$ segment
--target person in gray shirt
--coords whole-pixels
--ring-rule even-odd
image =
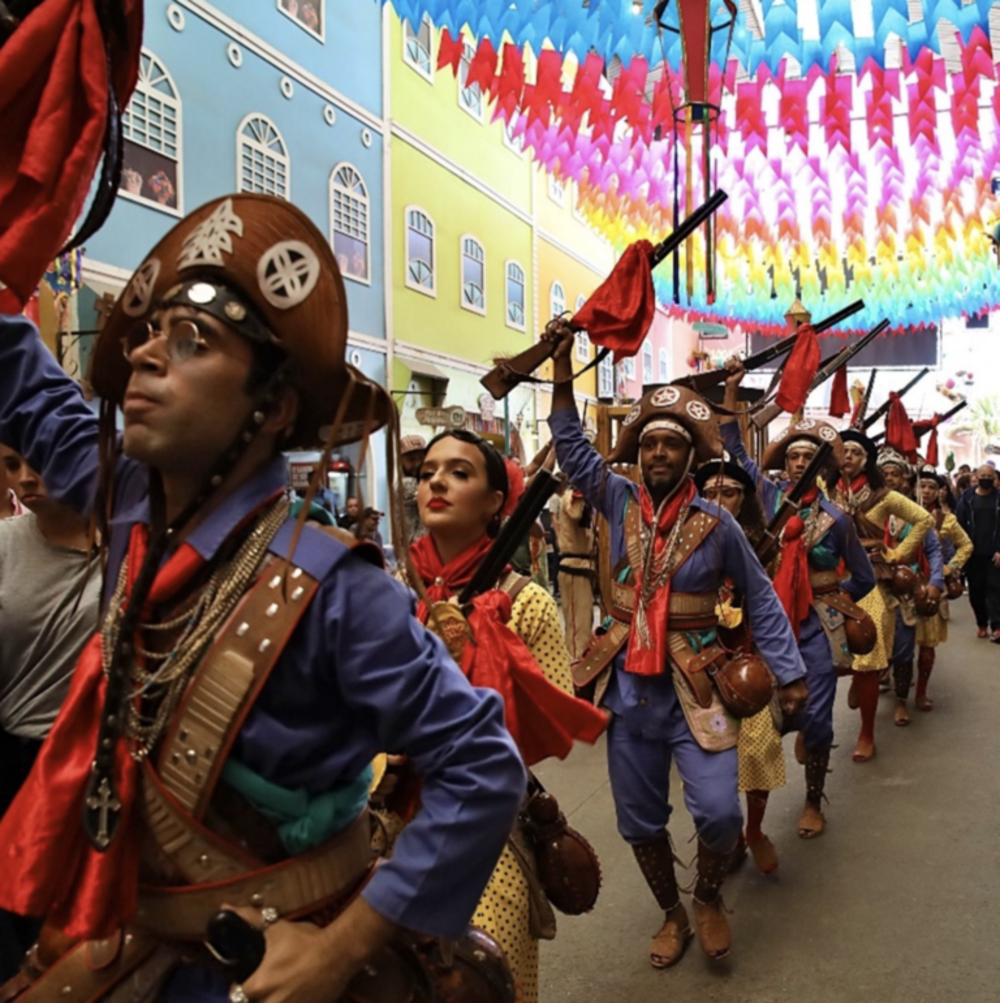
[[[79,654],[96,629],[100,596],[100,561],[92,560],[88,568],[88,535],[86,521],[48,496],[42,480],[15,451],[0,444],[0,465],[25,513],[0,521],[0,765],[0,818],[6,811],[25,779],[68,691],[73,670]],[[32,922],[0,912],[0,983],[13,974],[36,932]]]

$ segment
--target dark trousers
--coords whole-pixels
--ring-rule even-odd
[[[975,555],[970,558],[965,567],[970,602],[979,628],[989,628],[993,630],[1000,630],[1000,569],[993,566],[991,555]]]
[[[29,774],[42,741],[17,737],[0,730],[0,818],[4,815]],[[25,953],[37,937],[41,922],[35,919],[22,917],[0,910],[0,985],[17,973]]]

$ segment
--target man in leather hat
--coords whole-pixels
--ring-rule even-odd
[[[350,978],[403,927],[435,937],[461,937],[511,828],[526,780],[495,693],[473,690],[437,639],[417,624],[408,594],[381,570],[376,549],[288,518],[282,448],[343,445],[392,420],[392,402],[381,388],[345,364],[347,298],[328,242],[304,214],[282,199],[241,193],[206,204],[176,225],[147,256],[122,293],[97,341],[92,380],[103,401],[101,425],[24,318],[0,319],[0,435],[42,472],[54,497],[103,522],[107,567],[103,629],[81,655],[71,692],[25,787],[1,827],[0,905],[47,918],[48,930],[24,973],[26,1002],[52,985],[97,1000],[125,980],[147,979],[144,998],[207,1002],[339,999]],[[423,776],[422,809],[399,838],[392,858],[371,875],[371,837],[366,806],[375,755],[404,751]],[[242,985],[209,965],[202,943],[208,921],[225,903],[266,935],[264,961]],[[120,450],[115,431],[115,405],[125,412]]]
[[[667,826],[672,810],[669,794],[670,765],[675,759],[700,839],[693,904],[699,942],[709,958],[723,958],[730,949],[730,934],[720,892],[742,830],[742,817],[737,790],[737,721],[727,713],[704,671],[724,654],[714,646],[718,587],[729,577],[746,595],[756,643],[781,686],[781,702],[790,713],[799,709],[806,698],[805,671],[788,622],[768,579],[733,517],[698,498],[691,475],[696,460],[707,460],[721,453],[714,411],[701,397],[681,387],[667,386],[647,393],[624,420],[613,454],[603,459],[584,436],[572,391],[572,330],[554,321],[544,337],[556,342],[553,409],[549,419],[560,467],[589,503],[609,521],[616,588],[604,601],[616,611],[614,622],[577,667],[577,685],[597,679],[597,698],[612,713],[608,734],[609,769],[620,835],[631,845],[644,876],[665,916],[649,952],[654,967],[668,967],[679,961],[693,932],[680,899]],[[613,463],[639,463],[640,485],[612,471]],[[689,645],[689,636],[699,637],[699,655]]]

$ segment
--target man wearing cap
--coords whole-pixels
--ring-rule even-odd
[[[578,686],[597,678],[597,695],[612,716],[608,734],[608,761],[619,831],[632,848],[643,874],[666,917],[649,951],[654,967],[668,967],[679,961],[692,934],[679,894],[667,825],[671,814],[669,783],[671,761],[676,761],[699,838],[693,905],[699,941],[707,956],[720,959],[730,951],[730,936],[720,890],[742,831],[742,819],[737,790],[737,722],[725,710],[701,670],[722,654],[715,646],[717,593],[727,577],[746,595],[756,643],[778,681],[782,703],[792,713],[806,700],[805,672],[788,621],[745,536],[731,516],[698,498],[690,475],[697,459],[706,460],[721,453],[714,412],[703,399],[682,387],[664,387],[645,395],[626,417],[613,453],[604,460],[584,436],[572,391],[572,331],[555,321],[544,336],[556,343],[553,410],[549,418],[560,466],[587,501],[608,520],[616,586],[606,602],[616,618],[576,668]],[[642,477],[640,485],[612,471],[612,463],[638,463]]]
[[[860,710],[861,728],[852,758],[857,764],[871,761],[876,751],[874,732],[879,692],[879,672],[888,668],[893,649],[895,628],[895,601],[890,586],[898,564],[905,564],[915,559],[918,549],[933,524],[933,518],[912,501],[887,487],[878,463],[878,449],[874,442],[858,429],[850,428],[840,433],[844,446],[839,479],[831,499],[853,519],[859,540],[867,552],[875,571],[876,586],[858,603],[874,620],[877,634],[876,644],[868,654],[855,654],[852,664],[852,683],[848,698],[849,705]],[[900,525],[911,524],[912,528],[906,538],[893,547],[887,547],[885,533],[890,517]]]
[[[402,482],[402,504],[406,537],[403,542],[407,545],[426,533],[419,516],[416,495],[420,470],[427,448],[426,440],[420,435],[413,434],[402,437],[400,446]]]
[[[797,827],[800,838],[816,838],[824,832],[823,794],[834,735],[833,714],[839,670],[849,671],[852,659],[846,642],[845,617],[853,614],[851,607],[875,586],[874,571],[849,518],[826,497],[817,483],[804,494],[797,518],[790,520],[783,533],[780,559],[774,575],[775,588],[791,621],[808,674],[809,698],[801,722],[787,722],[788,728],[800,730],[801,739],[796,742],[796,756],[805,766],[806,801]],[[735,416],[724,416],[720,423],[724,447],[757,484],[768,521],[775,515],[787,491],[798,482],[823,442],[833,445],[831,470],[835,475],[842,453],[841,438],[827,422],[807,418],[791,424],[769,444],[762,458],[762,469],[786,471],[788,480],[775,483],[764,477],[746,452]],[[736,359],[730,361],[724,405],[729,412],[736,409],[738,387],[745,371]],[[852,600],[845,605],[840,597],[843,592]],[[847,573],[842,579],[838,570],[842,563]]]
[[[102,999],[126,978],[143,987],[143,998],[192,1003],[339,999],[351,977],[402,927],[441,937],[461,937],[510,830],[525,784],[524,768],[503,723],[500,697],[472,689],[436,639],[417,624],[409,596],[378,567],[378,552],[288,518],[282,448],[342,445],[392,420],[393,406],[385,391],[343,362],[348,327],[344,287],[327,241],[306,216],[283,199],[241,193],[206,204],[176,225],[145,258],[111,312],[96,346],[91,380],[103,401],[100,425],[26,319],[0,319],[0,434],[43,474],[53,497],[101,520],[107,567],[103,623],[75,669],[73,687],[21,794],[0,828],[0,906],[46,918],[49,933],[30,956],[23,979],[71,998]],[[422,809],[396,843],[393,858],[371,874],[367,802],[373,757],[384,750],[406,754],[423,775]],[[225,905],[266,935],[263,962],[242,984],[205,963],[206,924]],[[115,430],[115,405],[125,412],[120,451]]]
[[[941,544],[935,528],[930,528],[909,566],[918,583],[909,594],[896,597],[896,620],[891,663],[892,677],[896,698],[894,724],[901,727],[910,725],[908,702],[913,676],[917,630],[919,621],[937,618],[941,598],[945,587]],[[878,464],[887,488],[912,500],[913,467],[901,454],[891,447],[884,447],[879,451]],[[912,524],[902,522],[890,514],[886,529],[886,540],[891,547],[898,547],[912,531]],[[918,601],[918,591],[922,587],[921,595]]]

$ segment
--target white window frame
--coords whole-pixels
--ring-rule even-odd
[[[430,17],[425,14],[421,22],[421,29],[425,24],[428,28],[429,41],[428,54],[428,65],[426,69],[409,56],[408,42],[411,38],[419,40],[419,32],[413,32],[412,27],[408,19],[404,19],[402,27],[403,43],[403,61],[409,66],[422,78],[433,84],[435,70],[434,47],[434,26]]]
[[[320,31],[318,32],[310,28],[282,6],[281,0],[276,0],[276,5],[278,10],[309,35],[325,44],[325,31],[326,21],[325,0],[313,0],[319,5],[320,25]]]
[[[338,230],[336,223],[335,200],[338,193],[344,198],[360,203],[363,207],[365,224],[364,237],[366,252],[366,278],[361,278],[341,270],[343,277],[362,284],[371,286],[371,204],[366,184],[362,175],[356,166],[347,161],[341,161],[331,171],[329,183],[330,239],[331,248],[335,249],[335,237],[337,232],[341,232],[350,237],[360,239],[347,230]],[[361,193],[338,180],[338,175],[345,171],[352,172]]]
[[[575,353],[578,361],[589,362],[591,357],[591,343],[587,331],[582,330],[576,333],[575,340]],[[579,312],[586,303],[586,297],[582,294],[577,296],[575,312]]]
[[[658,353],[658,362],[659,366],[658,373],[658,381],[662,383],[668,382],[669,378],[669,359],[667,349],[661,346]]]
[[[465,86],[464,82],[476,52],[476,47],[467,41],[463,41],[463,53],[456,79],[458,86],[458,103],[460,108],[481,125],[484,119],[484,103],[482,91],[478,84],[474,84],[470,87]],[[475,95],[474,101],[466,95]]]
[[[551,318],[557,317],[564,313],[566,308],[566,301],[564,288],[559,280],[555,280],[550,287],[550,297],[549,295]]]
[[[605,398],[614,398],[615,394],[615,378],[613,356],[610,353],[598,363],[597,370],[597,389],[598,397]],[[601,392],[606,389],[608,392]],[[605,382],[607,385],[605,389]]]
[[[435,297],[437,293],[436,280],[437,271],[436,264],[436,225],[432,217],[423,207],[414,204],[406,206],[404,210],[404,247],[405,285],[409,288],[428,296]],[[410,213],[420,213],[430,226],[431,260],[430,267],[431,286],[424,285],[411,279],[410,274],[409,241],[410,223]]]
[[[502,133],[502,140],[505,147],[519,157],[523,158],[525,151],[525,142],[523,133],[515,138],[511,136],[512,123],[516,120],[513,117],[505,121],[501,121]]]
[[[527,305],[527,289],[526,274],[519,262],[513,259],[508,259],[505,263],[504,275],[505,279],[504,287],[505,307],[505,324],[510,328],[521,331],[526,331]],[[508,294],[512,268],[516,268],[519,276],[513,276],[514,281],[520,281],[522,292],[522,301],[520,305],[523,320],[519,323],[510,316],[511,301]]]
[[[636,376],[635,359],[633,355],[623,360],[622,364],[622,370],[627,380],[635,380]]]
[[[459,245],[461,269],[460,276],[460,304],[463,309],[485,317],[486,311],[486,260],[485,247],[479,239],[470,234],[464,234],[460,239]],[[465,290],[465,261],[467,257],[471,260],[478,261],[482,268],[483,284],[481,292],[482,300],[482,306],[467,302]],[[478,260],[472,252],[478,249],[480,256]]]
[[[642,355],[642,375],[643,385],[653,383],[654,363],[654,355],[652,343],[649,338],[645,338],[641,349]]]
[[[117,193],[127,199],[177,217],[184,217],[183,185],[182,102],[176,83],[164,64],[151,50],[143,46],[141,53],[138,79],[131,99],[123,114],[123,139],[170,158],[171,154],[139,140],[128,134],[132,118],[131,109],[137,96],[153,97],[167,109],[173,109],[175,118],[176,179],[176,207],[167,206],[141,195],[132,194],[120,186]],[[165,83],[172,93],[168,94],[156,88],[159,83]]]
[[[270,117],[260,112],[252,112],[242,119],[236,131],[236,179],[237,191],[253,193],[260,192],[276,195],[290,201],[291,197],[291,162],[287,145],[280,131]],[[244,186],[243,169],[243,155],[245,146],[251,150],[261,152],[265,158],[270,158],[284,168],[285,190],[283,194],[266,189],[251,188]],[[250,137],[244,136],[244,130],[254,125],[265,124],[274,135],[266,142],[258,136]],[[273,144],[275,138],[280,147],[280,153],[274,151]]]
[[[565,187],[555,176],[550,174],[548,178],[548,198],[562,208],[565,204]]]

